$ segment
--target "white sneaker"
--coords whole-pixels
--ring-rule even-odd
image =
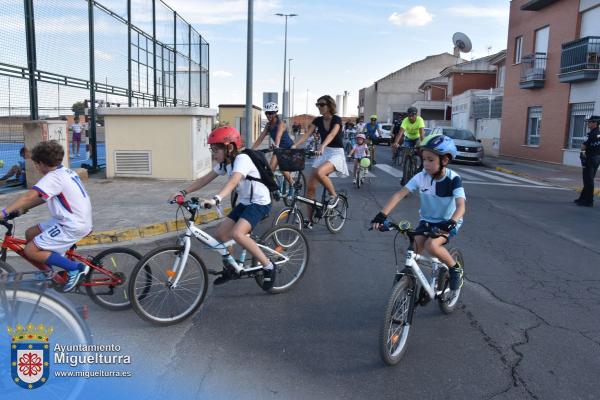
[[[357,182],[357,180],[355,179],[353,179],[353,184],[356,184]]]
[[[332,209],[336,208],[339,202],[339,196],[335,196],[335,197],[329,199],[329,202],[327,206],[328,209]]]

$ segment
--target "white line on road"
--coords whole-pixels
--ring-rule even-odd
[[[376,164],[375,167],[397,178],[401,178],[403,175],[401,171],[389,165],[385,164]]]
[[[514,183],[514,181],[497,176],[485,172],[477,171],[469,168],[468,173],[477,175],[482,176],[491,180],[493,180],[506,183]]]
[[[473,181],[483,181],[482,179],[474,175],[472,175],[468,172],[462,169],[451,168],[457,171],[463,180],[465,179]]]
[[[565,190],[570,190],[572,189],[557,187],[549,186],[529,185],[517,183],[506,183],[488,182],[470,181],[466,180],[462,183],[475,184],[484,185],[503,186],[508,187],[531,188],[542,189]]]
[[[542,183],[532,180],[513,175],[504,173],[499,171],[490,170],[486,170],[491,173],[506,177],[511,179],[528,183],[535,185],[542,186],[549,186],[546,184]]]

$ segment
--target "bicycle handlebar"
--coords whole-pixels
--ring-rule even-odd
[[[197,209],[202,208],[206,209],[210,209],[214,206],[210,203],[205,203],[201,204],[199,197],[191,197],[189,201],[184,201],[183,196],[178,196],[173,200],[169,201],[169,204],[177,204],[185,208],[190,212],[195,213]],[[215,209],[221,218],[224,214],[220,205],[215,205]]]
[[[423,235],[432,238],[437,238],[443,236],[446,233],[439,228],[435,226],[430,226],[428,231],[420,231],[418,232],[411,228],[410,223],[406,221],[402,221],[398,224],[386,220],[382,225],[381,223],[378,229],[381,232],[393,231],[397,231],[402,234],[412,237],[419,235]],[[373,228],[369,228],[369,230],[373,230]]]

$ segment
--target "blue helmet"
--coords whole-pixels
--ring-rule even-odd
[[[423,149],[429,150],[441,156],[445,155],[449,155],[452,160],[456,158],[457,152],[457,148],[455,144],[453,139],[447,136],[439,134],[441,135],[431,135],[424,138],[419,147]]]

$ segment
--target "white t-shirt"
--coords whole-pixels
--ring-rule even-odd
[[[82,128],[81,124],[77,123],[75,123],[71,125],[71,126],[73,133],[81,133],[82,129]]]
[[[213,170],[218,174],[231,176],[235,172],[241,173],[243,177],[238,184],[236,190],[238,194],[238,202],[245,205],[248,205],[252,203],[262,205],[267,205],[271,203],[270,192],[266,186],[259,182],[244,179],[249,175],[249,176],[260,179],[260,173],[248,155],[244,154],[239,154],[235,159],[232,170],[232,164],[228,164],[225,169],[221,169],[221,165],[216,165]]]
[[[42,198],[47,201],[51,216],[68,232],[76,236],[84,236],[90,233],[92,229],[92,211],[90,199],[78,175],[73,171],[63,166],[59,166],[57,169],[49,172],[41,178],[33,188],[37,191]]]

